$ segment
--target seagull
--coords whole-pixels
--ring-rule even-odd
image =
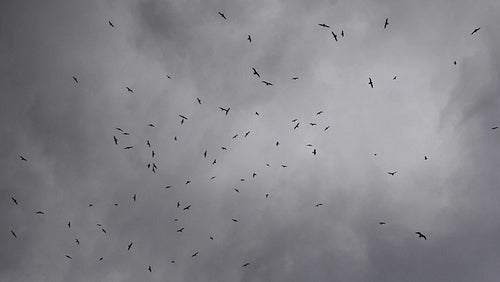
[[[102,232],[106,234],[107,233],[105,229],[103,228],[102,227]]]
[[[155,127],[155,125],[151,123],[147,125],[150,127]]]
[[[389,172],[387,173],[393,176],[398,172],[396,171],[392,172]]]
[[[273,84],[269,82],[263,80],[262,83],[263,83],[267,86],[273,86]]]
[[[45,213],[42,211],[37,211],[36,214],[40,214],[44,215]]]
[[[152,270],[151,266],[148,266],[149,273],[150,272],[152,272]]]
[[[310,144],[305,145],[309,147],[313,146],[313,145],[309,143]]]
[[[239,221],[233,218],[232,220],[233,222],[237,222]]]
[[[314,149],[312,153],[314,154],[312,155],[316,155],[317,151],[316,153],[316,149]]]
[[[325,127],[324,131],[328,130],[330,127],[331,126],[326,126],[328,127]]]
[[[199,252],[197,250],[192,256],[192,257],[196,257],[197,256]]]
[[[216,176],[212,176],[210,179],[212,180],[216,178]]]
[[[183,115],[180,115],[179,113],[179,118],[180,116],[183,120],[187,120],[188,118]]]
[[[67,259],[72,259],[72,257],[68,255],[65,255],[65,257],[69,258]]]
[[[179,232],[179,233],[183,232],[184,228],[181,228],[179,229],[175,232]]]
[[[133,146],[126,146],[128,147],[125,147],[123,148],[127,150],[133,148]]]
[[[250,131],[249,131],[245,133],[244,137],[247,137],[249,135]]]
[[[494,126],[496,127],[492,127],[491,130],[495,130],[499,128],[498,126]]]
[[[189,205],[185,207],[184,206],[183,210],[189,210],[191,206],[192,205]]]
[[[292,80],[298,80],[300,78],[298,77],[292,77]]]
[[[314,206],[318,207],[324,205],[321,203],[319,203]]]
[[[181,207],[180,206],[180,202],[178,200],[177,204],[177,208]]]
[[[198,103],[201,105],[202,104],[200,98],[196,98]]]
[[[255,75],[259,77],[260,79],[260,75],[256,70],[256,69],[252,67],[253,73],[253,75]]]
[[[132,89],[128,87],[126,87],[127,91],[133,93],[134,93]]]
[[[133,242],[132,242],[128,245],[127,250],[129,251],[131,248],[133,244]]]
[[[233,189],[238,193],[241,192],[236,188]]]
[[[27,162],[27,159],[21,155],[19,156],[21,160]]]
[[[330,26],[326,24],[322,23],[318,24],[319,26],[327,28],[330,28]]]
[[[117,140],[116,136],[113,136],[113,139],[116,146],[117,144],[118,138]]]
[[[156,151],[152,150],[152,158],[156,157],[155,156],[155,152]]]
[[[321,110],[322,111],[317,112],[316,115],[319,115],[325,112]]]
[[[339,40],[337,40],[337,36],[333,31],[331,32],[336,42]]]
[[[294,130],[298,128],[300,123],[301,122],[297,123],[294,127]]]
[[[226,16],[221,12],[218,12],[219,15],[226,20],[227,20]]]
[[[18,204],[17,200],[13,197],[11,197],[11,198],[16,205],[18,205]]]
[[[115,129],[121,132],[123,132],[123,129],[122,129],[118,127]]]
[[[230,109],[229,107],[226,109],[222,107],[219,107],[220,110],[225,112],[226,114],[227,116]]]
[[[378,225],[385,225],[387,223],[382,221],[378,223],[380,224]]]
[[[110,21],[108,21],[108,23],[111,27],[115,27],[113,23]]]
[[[248,35],[247,39],[250,43],[252,41],[251,38],[251,37],[252,36]]]
[[[419,237],[417,238],[424,238],[422,239],[427,240],[427,237],[423,234],[420,232],[415,232]]]
[[[79,238],[75,238],[75,241],[79,246],[80,242],[78,239]]]
[[[251,264],[247,262],[248,263],[243,264],[242,267],[245,267]]]
[[[388,19],[387,17],[384,24],[384,29],[386,29],[386,28],[389,24]]]
[[[373,83],[371,78],[369,76],[369,82],[368,83],[371,87],[372,89],[373,87]]]
[[[77,83],[78,85],[78,79],[74,76],[72,77],[76,84]]]
[[[453,64],[456,65],[457,65],[457,61],[454,61]]]
[[[480,29],[481,28],[476,28],[472,31],[471,35],[472,35],[479,31]]]
[[[16,233],[12,230],[11,229],[11,233],[16,239],[17,237]]]

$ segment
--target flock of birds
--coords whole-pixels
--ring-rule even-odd
[[[155,159],[156,154],[151,144],[150,140],[146,140],[146,145],[150,152],[151,160],[145,165],[155,174],[158,169]],[[117,126],[115,135],[113,137],[113,142],[115,146],[119,146],[120,140],[119,135],[127,136],[131,133]],[[252,75],[258,77],[265,86],[273,86],[273,83],[263,79],[261,79],[261,75],[254,66],[252,69]],[[334,40],[338,41],[339,37],[331,28],[328,24],[322,23],[317,24],[322,28],[330,30]],[[231,108],[226,106],[220,106],[219,109],[226,116],[230,114]],[[192,205],[188,204],[181,207],[179,200],[176,207],[188,212]],[[293,130],[299,129],[300,124],[299,119],[292,119]],[[187,115],[179,114],[180,122],[181,125],[189,120]],[[420,238],[427,240],[427,236],[419,231],[414,232]],[[127,251],[132,251],[134,243],[132,240],[126,247]],[[368,81],[369,87],[374,88],[374,80],[369,76]],[[383,29],[387,29],[389,25],[389,18],[386,18],[383,25]],[[19,236],[14,230],[10,230],[13,237],[18,240]],[[218,12],[219,16],[225,20],[229,18],[222,12]],[[134,90],[126,85],[125,90],[129,93],[133,94]],[[28,162],[28,159],[22,155],[18,156],[22,162]],[[15,205],[20,205],[19,201],[12,195],[12,200]],[[395,176],[399,171],[389,171],[387,175]],[[185,227],[181,227],[176,230],[177,233],[184,233]],[[193,258],[198,257],[199,251],[194,251],[191,256]],[[74,83],[79,84],[80,82],[76,76],[72,76]],[[134,146],[129,145],[122,148],[126,150],[134,149]],[[37,215],[45,215],[44,211],[39,210],[34,213]],[[99,222],[97,225],[104,234],[106,231]],[[241,264],[241,267],[247,267],[251,263],[247,261]],[[345,34],[343,29],[339,32],[340,38],[344,38]],[[481,28],[475,28],[470,35],[473,35],[478,32]],[[152,266],[147,264],[146,270],[152,273]],[[319,151],[315,148],[310,152],[315,156]],[[132,196],[132,202],[137,201],[137,193]],[[115,23],[108,21],[110,27],[115,29]],[[243,138],[247,137],[252,132],[248,131],[243,134]],[[323,203],[317,203],[313,206],[318,208],[324,205]],[[251,43],[253,38],[249,34],[247,37],[248,42]],[[73,259],[71,255],[65,253],[65,257],[70,260]],[[203,153],[203,158],[207,158],[208,154],[207,149]],[[80,245],[80,240],[75,237],[75,244]],[[196,98],[196,102],[201,105],[203,100]],[[377,223],[381,226],[386,224],[385,220]],[[309,126],[315,126],[318,124],[310,121]],[[291,78],[294,81],[299,79],[298,75]],[[330,127],[329,125],[323,128],[323,131],[327,131]],[[316,114],[317,117],[325,112],[319,111]],[[256,177],[258,173],[252,172],[252,178]],[[490,130],[497,130],[499,126],[494,126]],[[212,162],[214,166],[218,160],[214,158]],[[281,164],[281,168],[287,168],[287,164]],[[171,189],[172,185],[167,185],[164,189]],[[239,222],[237,218],[232,218],[232,222]],[[154,128],[156,127],[151,123],[146,126]],[[269,198],[270,194],[266,192],[265,199]],[[240,193],[239,189],[234,188],[235,193]],[[231,139],[237,138],[240,135],[236,134]],[[186,186],[192,182],[188,180],[185,183]],[[227,150],[227,147],[222,146],[221,150]],[[71,222],[67,223],[68,228],[71,228]],[[276,141],[275,146],[279,146],[280,142]],[[97,260],[102,261],[104,257],[99,257]],[[214,236],[209,236],[210,240],[214,240]],[[307,145],[307,147],[313,147],[312,143]],[[424,156],[424,160],[428,160],[428,156]],[[258,112],[255,112],[256,117],[260,115]],[[173,76],[167,75],[168,80]],[[396,80],[397,76],[393,76],[393,80]],[[239,181],[246,181],[242,177]],[[177,136],[174,136],[174,140],[177,141]],[[271,166],[267,162],[265,166]],[[215,179],[214,175],[209,179]],[[175,263],[175,260],[171,260],[171,263]],[[456,65],[456,60],[452,63]],[[375,152],[374,156],[378,156]],[[176,217],[175,221],[179,221]],[[89,207],[93,206],[91,203]],[[117,206],[116,202],[114,205]]]

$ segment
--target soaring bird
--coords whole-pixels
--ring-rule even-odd
[[[309,143],[310,144],[305,145],[309,147],[313,146],[313,145]]]
[[[149,273],[150,272],[152,272],[152,270],[151,266],[148,266]]]
[[[384,24],[384,29],[386,29],[386,28],[389,24],[388,19],[387,17]]]
[[[338,41],[337,36],[333,31],[331,32],[336,42]]]
[[[135,203],[136,199],[136,194],[134,194],[133,196],[133,200]]]
[[[389,172],[387,173],[393,176],[398,172],[396,171],[392,172]]]
[[[42,211],[37,211],[36,214],[40,214],[44,215],[45,213]]]
[[[13,197],[11,197],[11,198],[16,205],[18,205],[18,204],[17,200]]]
[[[456,65],[457,65],[457,61],[454,61],[453,64]]]
[[[312,126],[318,125],[316,124],[318,123],[313,123],[312,122],[308,123]]]
[[[122,129],[118,127],[115,129],[121,132],[123,132],[123,129]]]
[[[223,150],[227,150],[227,148],[222,146],[221,149]]]
[[[201,99],[200,98],[196,98],[198,103],[201,105],[202,103],[201,104]]]
[[[164,187],[166,188],[164,189],[169,189],[173,186],[170,185],[168,185]]]
[[[181,207],[180,206],[180,202],[177,202],[177,208]]]
[[[328,130],[330,127],[331,126],[328,126],[324,128],[324,131]]]
[[[257,112],[255,112],[255,115],[259,116],[259,113]]]
[[[322,111],[317,112],[316,115],[319,115],[325,112],[321,110]]]
[[[168,75],[166,75],[168,79],[172,79],[172,77],[171,76],[167,74]]]
[[[299,120],[296,118],[291,121],[293,123]]]
[[[107,233],[105,229],[104,228],[100,229],[102,230],[102,232],[106,234]]]
[[[480,28],[476,28],[472,31],[471,35],[472,35],[480,30]]]
[[[126,86],[126,90],[129,92],[134,93],[134,92],[131,88],[127,87]]]
[[[495,130],[499,128],[498,126],[494,126],[496,127],[492,127],[491,130]]]
[[[371,78],[369,76],[369,82],[368,83],[371,87],[372,89],[373,87],[373,83]]]
[[[249,135],[250,131],[249,131],[245,133],[244,137],[247,137]]]
[[[183,210],[189,210],[191,206],[192,205],[189,205],[185,207],[184,206]]]
[[[237,134],[233,136],[232,139],[234,139],[239,135]]]
[[[300,122],[296,124],[293,129],[295,130],[296,129],[299,127]]]
[[[216,164],[216,159],[214,159],[212,163],[212,165]]]
[[[108,23],[111,27],[115,27],[113,23],[110,21],[108,21]]]
[[[199,252],[197,250],[192,256],[192,257],[196,257],[197,256]]]
[[[129,252],[133,244],[133,242],[132,242],[128,245],[127,249]]]
[[[118,138],[117,140],[116,136],[113,136],[113,139],[116,146],[117,144]]]
[[[222,107],[219,107],[220,110],[225,112],[225,113],[227,116],[230,109],[229,107],[226,109]]]
[[[424,238],[422,239],[427,240],[427,237],[423,234],[420,232],[415,232],[419,237],[417,238]]]
[[[394,75],[393,80],[396,80],[397,78],[397,76],[395,76]]]
[[[342,29],[341,33],[341,37],[344,37],[344,31]]]
[[[256,69],[252,67],[253,73],[253,75],[255,75],[259,77],[260,79],[260,75],[256,70]]]
[[[78,84],[78,79],[74,76],[72,77],[76,84],[77,82]]]
[[[189,119],[183,115],[178,114],[180,115],[178,116],[185,120]]]
[[[324,205],[321,203],[319,203],[314,206],[318,207]]]
[[[210,179],[212,180],[216,178],[216,176],[212,176]]]
[[[248,35],[247,39],[250,43],[252,41],[251,37],[252,36]]]
[[[326,24],[322,23],[318,24],[319,26],[327,28],[330,28],[330,26]]]
[[[269,193],[266,193],[265,198],[268,198],[269,197]]]
[[[257,174],[255,173],[253,173],[252,176],[252,178],[255,178]]]
[[[21,155],[19,155],[20,159],[23,161],[27,162],[27,159]]]
[[[152,150],[152,158],[156,157],[155,156],[155,152],[156,151]]]
[[[131,134],[127,132],[122,132],[122,135],[127,135],[127,136]]]
[[[181,228],[179,229],[175,232],[179,232],[179,233],[183,232],[184,228]]]
[[[214,240],[214,237],[212,236],[210,236],[210,240]]]
[[[205,150],[203,154],[204,156],[205,159],[207,155],[207,150]]]
[[[126,146],[128,147],[125,147],[123,148],[127,150],[133,148],[133,146]]]
[[[71,228],[71,222],[69,220],[67,226],[68,224],[68,228]]]
[[[80,242],[78,238],[75,238],[75,242],[77,243],[78,246],[80,243]]]
[[[233,218],[232,221],[234,222],[238,222],[238,220]]]
[[[275,146],[279,146],[280,142],[279,144],[279,141],[276,141]]]
[[[292,80],[298,80],[300,78],[298,77],[292,77]]]
[[[69,258],[67,259],[72,259],[72,257],[68,255],[65,255],[65,257]]]
[[[238,193],[241,192],[236,188],[233,189]]]
[[[317,152],[315,148],[312,153],[314,154],[312,155],[316,155]]]
[[[147,140],[146,145],[150,148],[151,148],[151,144],[149,140]]]
[[[245,267],[251,264],[247,262],[248,263],[243,264],[242,267]]]
[[[103,257],[101,257],[100,256],[99,261],[102,261],[103,259]]]
[[[147,125],[150,127],[155,127],[155,125],[151,123]]]
[[[185,185],[187,185],[191,183],[190,179],[189,181],[188,179],[185,183]]]
[[[424,156],[424,160],[428,160],[428,157],[426,156]]]
[[[273,84],[269,82],[263,80],[262,83],[263,83],[267,86],[273,86]]]
[[[224,13],[220,12],[218,12],[219,15],[226,20],[227,20],[226,15],[225,17]]]
[[[12,230],[11,229],[11,233],[16,239],[17,237],[16,233]]]
[[[281,165],[282,168],[287,168],[289,166],[282,164]]]

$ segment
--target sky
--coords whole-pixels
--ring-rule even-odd
[[[500,129],[491,129],[500,125],[500,2],[493,0],[378,1],[286,0],[161,0],[18,1],[0,1],[0,207],[0,281],[500,281],[500,173]],[[227,115],[219,107],[230,109]]]

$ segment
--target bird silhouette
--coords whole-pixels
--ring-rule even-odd
[[[127,135],[127,136],[131,134],[127,132],[122,132],[122,135]]]
[[[393,176],[398,172],[396,171],[392,172],[389,172],[387,173]]]
[[[133,148],[133,146],[128,146],[123,148],[125,149],[126,150]]]
[[[238,193],[241,192],[236,188],[233,189]]]
[[[169,189],[173,186],[170,185],[168,185],[164,187],[166,188],[164,189]]]
[[[312,122],[308,123],[312,126],[314,126],[318,124],[316,123],[310,123]]]
[[[456,65],[457,65],[457,61],[454,61],[453,64]]]
[[[216,159],[214,159],[212,163],[212,165],[216,164]]]
[[[344,36],[344,31],[342,29],[341,34],[342,39]]]
[[[387,223],[382,221],[378,223],[380,224],[378,225],[385,225]]]
[[[481,28],[476,28],[472,31],[471,35],[472,35],[479,31],[480,29]]]
[[[237,138],[238,134],[237,134],[233,136],[232,139],[233,139]]]
[[[115,129],[121,132],[123,132],[123,129],[118,127]]]
[[[189,181],[188,179],[185,183],[185,185],[187,185],[191,183],[190,179]]]
[[[389,24],[388,19],[387,17],[384,24],[384,29],[386,29],[386,28]]]
[[[298,77],[292,77],[292,80],[298,80],[300,78]]]
[[[102,230],[102,232],[106,234],[107,233],[105,229],[104,228],[100,229]]]
[[[147,125],[150,127],[155,127],[155,125],[151,123]]]
[[[318,207],[324,205],[321,203],[319,203],[314,206]]]
[[[248,35],[247,40],[251,43],[252,40],[250,35]]]
[[[200,98],[196,98],[198,103],[201,105],[202,104]]]
[[[424,160],[428,160],[428,157],[426,156],[424,156]]]
[[[150,148],[151,148],[151,144],[149,140],[147,140],[146,145]]]
[[[234,222],[238,222],[238,220],[233,218],[232,221]]]
[[[267,199],[269,197],[269,193],[266,193],[265,198]]]
[[[181,207],[180,206],[180,202],[178,200],[177,204],[177,208]]]
[[[275,146],[279,146],[280,142],[279,144],[279,141],[276,141]]]
[[[116,136],[113,136],[113,139],[116,146],[117,144],[118,138],[117,140]]]
[[[17,237],[16,233],[12,230],[10,230],[12,235],[16,238],[17,238]]]
[[[296,129],[299,127],[300,122],[296,124],[293,129],[295,130]]]
[[[72,257],[68,255],[65,255],[66,258],[71,259],[72,259]]]
[[[495,130],[499,128],[498,126],[494,126],[496,127],[492,127],[491,130]]]
[[[322,111],[317,112],[316,115],[319,115],[324,113],[324,111],[320,110]]]
[[[229,107],[226,109],[222,107],[219,107],[220,110],[225,112],[225,116],[226,114],[227,116],[230,109]]]
[[[312,153],[314,154],[312,155],[316,155],[317,152],[315,148]]]
[[[133,200],[135,203],[136,199],[136,194],[134,194],[133,196]]]
[[[181,228],[179,229],[175,232],[179,232],[179,233],[183,232],[184,228]]]
[[[253,173],[252,176],[252,178],[255,178],[257,174],[255,173]]]
[[[371,87],[372,89],[373,87],[373,83],[371,78],[369,76],[369,82],[368,83]]]
[[[18,205],[18,204],[17,200],[13,197],[11,197],[12,201],[16,204],[14,205]]]
[[[259,113],[257,112],[255,112],[255,115],[259,116]]]
[[[273,84],[269,82],[263,80],[262,83],[263,83],[267,86],[273,86]]]
[[[227,148],[223,146],[220,148],[223,150],[227,150]]]
[[[129,92],[134,93],[134,92],[131,88],[127,87],[126,86],[126,90]]]
[[[419,237],[417,238],[424,238],[422,239],[427,240],[427,237],[423,234],[420,232],[415,232]]]
[[[327,28],[330,28],[330,26],[326,24],[322,23],[318,24],[319,26]]]
[[[243,264],[242,267],[245,267],[251,264],[247,262],[248,263]]]
[[[331,32],[335,41],[337,42],[338,41],[337,36],[332,30]]]
[[[76,84],[77,83],[78,85],[78,79],[74,76],[72,77]]]
[[[101,257],[100,256],[99,261],[102,261],[103,259],[103,257]]]
[[[108,21],[108,23],[111,27],[115,27],[113,23],[110,21]]]
[[[218,12],[219,15],[226,20],[227,20],[226,15],[225,17],[224,13],[220,12]]]
[[[192,256],[192,257],[196,257],[199,253],[197,250]]]
[[[71,228],[71,222],[69,220],[67,226],[68,224],[68,228]]]
[[[189,205],[185,207],[184,206],[183,210],[189,210],[191,206],[192,205]]]
[[[184,120],[188,120],[188,118],[186,116],[182,115],[179,114],[178,116],[182,118]]]
[[[214,240],[214,237],[212,236],[210,236],[210,240]]]
[[[23,161],[27,162],[27,159],[21,155],[19,155],[20,159]]]
[[[299,120],[295,118],[295,120],[294,118],[291,122],[293,123]]]
[[[281,167],[286,168],[289,166],[282,164],[281,163]]]
[[[260,79],[260,75],[256,70],[256,69],[252,67],[253,73],[253,75],[255,75],[259,77]]]
[[[131,242],[127,247],[127,249],[129,252],[133,244],[133,242]]]
[[[172,77],[171,76],[167,74],[168,75],[166,75],[168,79],[172,79]]]
[[[309,147],[313,146],[313,145],[309,143],[310,144],[305,145]]]
[[[249,131],[245,133],[244,137],[247,137],[249,135],[250,131]]]
[[[152,270],[151,266],[148,266],[149,273],[150,272],[152,272]]]
[[[46,214],[42,211],[37,211],[36,214],[40,214],[43,215]]]
[[[328,126],[324,128],[324,131],[328,130],[330,127],[331,126]]]
[[[152,158],[156,157],[155,156],[155,151],[153,149],[151,153],[152,153]]]

